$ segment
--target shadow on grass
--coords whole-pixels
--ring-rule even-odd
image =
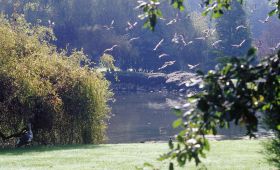
[[[65,145],[47,146],[28,146],[21,148],[10,148],[0,149],[0,155],[22,155],[27,153],[38,152],[48,152],[52,151],[69,150],[86,149],[93,149],[100,148],[109,147],[111,146],[101,145],[84,145],[80,144],[82,145]]]

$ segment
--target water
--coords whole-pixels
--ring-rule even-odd
[[[124,143],[139,142],[152,141],[167,140],[176,134],[176,130],[173,129],[171,124],[176,118],[171,109],[173,105],[178,105],[184,101],[184,97],[177,94],[165,92],[142,92],[130,93],[116,93],[115,96],[116,101],[111,104],[112,110],[112,116],[109,122],[107,133],[108,139],[108,143]],[[244,128],[238,127],[234,127],[226,130],[224,129],[219,131],[219,133],[229,138],[237,136],[243,136],[245,132]]]

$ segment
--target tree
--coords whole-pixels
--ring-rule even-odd
[[[188,95],[187,109],[183,112],[182,110],[176,110],[176,113],[180,118],[173,123],[174,128],[180,127],[184,129],[180,132],[176,138],[178,142],[177,146],[170,145],[171,151],[162,158],[177,158],[180,165],[184,165],[187,160],[195,159],[197,165],[200,161],[199,156],[205,157],[204,150],[209,150],[209,144],[205,136],[208,134],[216,134],[218,127],[222,128],[229,127],[231,122],[245,125],[247,129],[247,133],[250,137],[254,137],[254,132],[256,132],[259,122],[263,120],[269,128],[275,132],[276,136],[276,141],[279,141],[280,109],[279,97],[280,93],[280,63],[279,54],[267,57],[254,66],[253,61],[254,57],[248,54],[247,58],[238,58],[234,57],[226,64],[214,70],[210,70],[207,74],[198,73],[198,77],[201,81],[200,87],[202,88],[202,91],[193,95]],[[264,119],[259,118],[258,113],[262,113]],[[276,151],[280,148],[275,147]]]
[[[0,127],[0,137],[4,140],[17,136],[22,132],[29,121],[32,123],[32,130],[34,134],[34,140],[40,144],[60,144],[83,143],[100,143],[105,139],[106,120],[109,109],[106,103],[111,94],[108,89],[109,83],[104,79],[103,75],[90,68],[85,55],[80,51],[73,51],[68,57],[65,51],[57,52],[56,47],[48,43],[54,38],[51,29],[43,26],[30,26],[21,15],[17,15],[15,19],[7,19],[2,14],[0,17],[0,34],[2,38],[0,40],[0,115],[1,122]],[[6,142],[11,145],[16,141]],[[0,141],[5,146],[6,141]]]
[[[247,134],[251,137],[255,137],[254,132],[256,132],[259,122],[264,120],[269,128],[274,131],[276,136],[267,148],[267,149],[273,153],[269,160],[273,162],[279,167],[279,163],[280,115],[280,55],[280,51],[276,54],[266,57],[260,61],[254,61],[256,49],[252,47],[244,57],[244,52],[238,53],[227,49],[228,55],[239,55],[231,58],[226,62],[218,64],[215,68],[215,70],[211,70],[206,74],[200,71],[197,72],[197,79],[193,85],[199,85],[201,91],[195,94],[188,94],[187,98],[187,102],[182,109],[175,108],[175,113],[179,118],[173,122],[173,127],[183,129],[176,137],[177,143],[169,142],[170,151],[161,157],[162,160],[169,159],[176,159],[179,165],[183,166],[188,161],[195,160],[196,164],[200,164],[200,157],[205,157],[204,151],[209,149],[209,143],[205,136],[208,134],[216,134],[218,127],[229,127],[231,122],[238,124],[244,124],[247,129]],[[157,18],[160,12],[158,0],[152,0],[149,2],[140,2],[139,8],[143,9],[143,19],[146,18],[147,26],[153,31],[157,22]],[[230,9],[237,5],[234,1],[225,1],[204,1],[205,9],[204,14],[210,14],[213,18],[218,18],[225,13],[223,9]],[[280,19],[280,1],[274,3],[275,7],[268,15],[278,14]],[[184,10],[183,0],[172,0],[173,7]],[[174,165],[171,161],[169,169],[174,169]],[[263,119],[258,116],[258,112],[263,115]],[[238,16],[242,18],[243,14]],[[225,31],[219,30],[223,33]]]

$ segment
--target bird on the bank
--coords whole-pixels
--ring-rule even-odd
[[[156,51],[162,43],[163,43],[164,39],[161,39],[158,43],[153,50],[154,51]]]
[[[242,46],[246,41],[245,39],[239,44],[235,44],[231,45],[232,47],[241,48]]]
[[[115,49],[114,48],[118,47],[118,45],[113,45],[111,48],[105,49],[103,53],[110,52],[111,52]]]
[[[24,131],[24,132],[17,142],[16,147],[20,147],[24,145],[26,145],[30,143],[31,143],[31,142],[33,138],[33,133],[31,127],[31,123],[28,123],[28,131]]]

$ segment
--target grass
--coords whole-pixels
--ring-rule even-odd
[[[4,149],[0,150],[0,169],[7,170],[44,170],[48,169],[67,170],[113,170],[130,170],[135,169],[136,166],[141,166],[145,162],[149,162],[155,164],[161,169],[168,169],[167,167],[168,163],[160,163],[155,160],[161,154],[168,150],[167,144],[163,143],[145,143],[143,144],[115,144],[93,145],[58,146],[52,147],[36,147],[16,149]],[[261,141],[257,140],[227,140],[223,141],[211,141],[211,150],[207,155],[207,159],[202,160],[209,169],[210,170],[261,170],[277,169],[271,166],[265,161],[264,156],[261,152],[262,150]],[[193,163],[187,165],[187,168],[177,168],[180,169],[197,169]]]

